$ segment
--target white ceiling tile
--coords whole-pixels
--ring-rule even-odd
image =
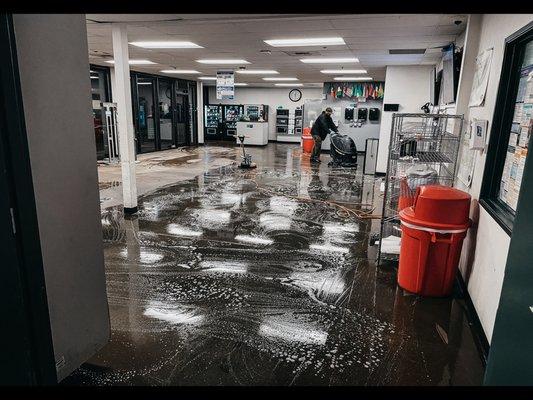
[[[214,75],[219,67],[199,64],[195,60],[201,58],[244,58],[252,63],[247,68],[276,69],[284,76],[296,76],[303,82],[321,82],[331,78],[319,72],[325,65],[302,64],[299,60],[303,55],[296,55],[294,51],[309,51],[314,55],[333,57],[356,56],[361,62],[350,66],[366,69],[375,80],[384,78],[386,65],[433,63],[440,58],[440,54],[422,55],[389,55],[387,50],[401,48],[425,48],[443,45],[451,41],[465,28],[453,24],[454,18],[465,17],[450,15],[377,14],[367,15],[341,14],[337,15],[247,14],[129,14],[91,15],[86,18],[101,21],[123,21],[128,23],[128,40],[189,40],[205,47],[201,49],[146,49],[130,46],[130,57],[146,58],[158,63],[154,66],[135,66],[136,70],[153,72],[171,66],[179,68],[196,69],[207,75]],[[88,21],[87,28],[91,62],[101,63],[112,55],[111,23],[95,23]],[[323,37],[342,36],[347,45],[326,47],[275,48],[263,43],[265,39],[300,37]],[[238,76],[238,82],[255,82],[264,86],[260,76]],[[271,50],[271,55],[262,54],[259,50]],[[348,66],[325,64],[332,67]],[[105,56],[101,58],[92,56],[98,54]]]

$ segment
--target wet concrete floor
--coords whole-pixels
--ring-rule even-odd
[[[327,167],[328,156],[323,154],[321,166],[312,166],[296,145],[271,144],[264,148],[249,149],[258,165],[256,170],[242,171],[233,165],[217,168],[195,178],[160,190],[141,199],[138,217],[125,219],[119,207],[105,209],[101,215],[104,234],[107,284],[112,330],[111,341],[100,352],[65,380],[65,384],[100,385],[469,385],[482,383],[483,366],[468,324],[463,300],[455,296],[444,299],[425,299],[405,293],[397,287],[395,269],[375,267],[375,249],[369,246],[369,234],[378,230],[379,220],[357,217],[379,213],[379,182],[372,177],[362,175],[362,162],[358,170]]]

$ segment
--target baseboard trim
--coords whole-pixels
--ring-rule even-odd
[[[458,272],[456,280],[462,297],[465,302],[467,319],[472,331],[475,344],[480,354],[484,366],[486,368],[490,346],[471,298],[468,292],[466,284],[460,272]]]

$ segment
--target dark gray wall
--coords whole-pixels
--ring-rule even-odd
[[[37,209],[55,357],[58,368],[58,378],[62,379],[86,360],[108,341],[110,328],[105,282],[102,235],[99,200],[95,143],[92,119],[87,37],[84,15],[14,15],[14,22],[23,99]]]

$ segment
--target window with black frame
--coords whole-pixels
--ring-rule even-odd
[[[481,202],[487,210],[507,232],[511,233],[518,202],[523,173],[528,153],[528,148],[533,127],[533,25],[532,23],[506,40],[506,44],[498,94],[489,145],[481,195]]]

